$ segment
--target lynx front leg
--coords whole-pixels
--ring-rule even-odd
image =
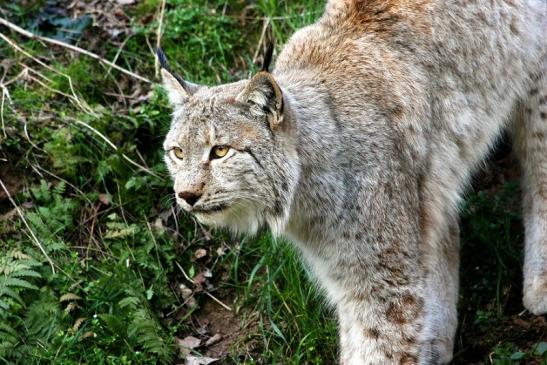
[[[340,303],[337,307],[340,329],[340,365],[418,365],[419,347],[418,339],[423,317],[423,298],[408,293],[393,297],[384,304],[374,303],[369,300],[360,302]]]
[[[337,289],[330,291],[336,305],[340,328],[340,364],[347,365],[419,365],[420,344],[420,334],[424,324],[424,274],[424,267],[420,264],[418,252],[411,248],[392,245],[387,245],[360,257],[358,253],[346,258],[345,265],[335,264],[339,272],[331,271],[333,280],[328,287]]]
[[[528,100],[523,103],[515,122],[514,147],[521,163],[525,236],[525,248],[523,298],[524,306],[534,314],[538,315],[547,313],[547,73],[547,62],[544,62],[544,74],[537,80],[536,84],[529,93]]]
[[[431,231],[429,235],[425,232],[425,237],[429,237],[432,241],[423,243],[426,245],[425,260],[428,271],[426,279],[426,304],[425,325],[422,335],[422,345],[419,364],[429,365],[448,364],[452,358],[455,332],[457,327],[457,305],[459,274],[459,227],[457,218],[451,218],[448,225],[429,228],[437,230]]]

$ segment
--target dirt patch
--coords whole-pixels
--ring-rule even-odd
[[[4,161],[0,161],[0,178],[7,189],[9,193],[12,197],[23,189],[24,185],[23,181],[24,181],[22,174],[17,171],[9,162]],[[5,202],[9,198],[3,188],[0,188],[0,213],[5,206]]]
[[[466,345],[455,355],[453,365],[477,365],[484,364],[485,355],[503,339],[503,343],[512,343],[517,349],[533,349],[535,345],[541,341],[545,341],[547,337],[547,321],[545,316],[535,316],[527,312],[524,312],[499,319],[489,325],[477,326],[472,330],[466,331]],[[533,365],[542,363],[542,359],[527,359],[526,364]]]
[[[204,346],[202,353],[206,356],[220,359],[224,359],[231,353],[236,353],[243,357],[247,354],[251,354],[256,348],[258,344],[256,337],[258,329],[258,316],[248,313],[241,313],[237,314],[233,311],[229,311],[213,301],[208,300],[199,311],[192,319],[195,331],[194,335],[200,335],[203,339]],[[213,343],[208,344],[212,339]]]

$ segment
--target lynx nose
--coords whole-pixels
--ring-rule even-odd
[[[182,199],[187,202],[190,206],[192,206],[198,201],[201,196],[201,194],[197,194],[192,192],[186,191],[184,192],[182,192],[178,193],[178,197]]]

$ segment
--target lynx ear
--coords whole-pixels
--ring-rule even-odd
[[[163,87],[164,87],[168,94],[169,99],[172,105],[181,105],[193,94],[199,89],[198,85],[185,81],[179,76],[170,71],[165,55],[162,50],[158,48],[157,51],[157,56],[161,66],[161,71]]]
[[[235,98],[239,101],[250,105],[251,113],[258,116],[266,116],[268,120],[271,129],[276,130],[279,125],[283,120],[283,97],[281,89],[270,73],[262,71],[253,76],[243,91]]]

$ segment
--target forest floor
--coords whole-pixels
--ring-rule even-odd
[[[173,68],[189,80],[209,85],[248,77],[260,64],[262,53],[261,33],[266,25],[271,26],[279,48],[295,30],[314,21],[321,14],[323,3],[310,0],[168,0],[124,0],[24,0],[0,2],[0,17],[32,33],[76,46],[92,55],[28,37],[13,28],[0,25],[0,241],[0,362],[24,364],[327,364],[335,364],[337,348],[335,320],[290,244],[274,240],[266,233],[253,238],[236,237],[201,226],[174,206],[169,179],[162,160],[162,142],[170,121],[170,108],[158,82],[154,48],[161,43]],[[519,198],[518,169],[512,158],[510,142],[506,137],[475,177],[461,210],[461,288],[458,330],[454,364],[547,364],[547,318],[530,314],[522,307],[521,290],[523,233]],[[111,67],[103,61],[111,61],[125,71]]]

